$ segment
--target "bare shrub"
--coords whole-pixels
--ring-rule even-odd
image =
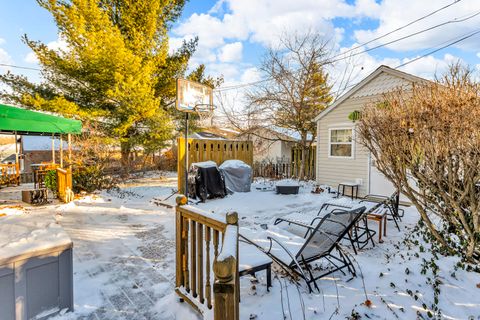
[[[360,142],[371,152],[377,162],[377,168],[407,196],[420,213],[423,220],[436,240],[446,250],[451,252],[459,249],[468,261],[480,260],[480,93],[480,87],[472,78],[471,71],[457,64],[452,66],[446,76],[433,82],[427,82],[413,85],[412,90],[400,90],[384,95],[385,102],[371,104],[366,106],[357,127]],[[437,225],[431,214],[438,216],[443,223]]]

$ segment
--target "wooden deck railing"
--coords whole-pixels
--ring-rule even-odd
[[[18,165],[14,163],[10,164],[11,163],[7,164],[0,164],[0,185],[19,185],[20,181],[20,171]]]
[[[225,216],[206,212],[192,206],[186,205],[186,197],[180,195],[177,199],[176,217],[176,291],[182,300],[187,302],[203,316],[213,313],[213,320],[239,320],[239,286],[238,263],[238,217],[236,213],[230,213]],[[221,251],[218,250],[221,243]]]
[[[72,172],[71,168],[65,169],[60,168],[56,168],[57,174],[57,180],[58,198],[62,201],[67,203],[73,200],[72,181]]]

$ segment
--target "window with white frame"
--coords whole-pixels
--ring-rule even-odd
[[[353,158],[353,128],[333,128],[329,130],[329,156],[332,157]]]

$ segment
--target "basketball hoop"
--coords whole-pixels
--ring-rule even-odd
[[[188,127],[189,113],[197,114],[202,122],[212,118],[214,110],[213,99],[213,89],[210,87],[197,82],[184,79],[177,79],[176,88],[176,109],[181,112],[185,113],[185,131],[184,135],[185,141],[185,194],[188,200],[188,192],[187,194],[188,186]]]

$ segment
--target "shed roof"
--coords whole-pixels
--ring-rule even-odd
[[[52,134],[56,135],[63,134],[80,134],[82,126],[81,121],[61,117],[11,106],[0,104],[0,133],[4,133],[11,134],[15,133],[22,135],[35,135]]]
[[[416,82],[422,82],[429,81],[423,78],[418,77],[408,73],[394,69],[384,65],[382,65],[373,72],[358,83],[351,89],[344,94],[333,102],[330,106],[323,110],[320,114],[316,116],[314,120],[318,121],[343,102],[349,98],[353,96],[361,89],[366,85],[379,76],[380,74],[385,73],[408,81],[413,83]]]

